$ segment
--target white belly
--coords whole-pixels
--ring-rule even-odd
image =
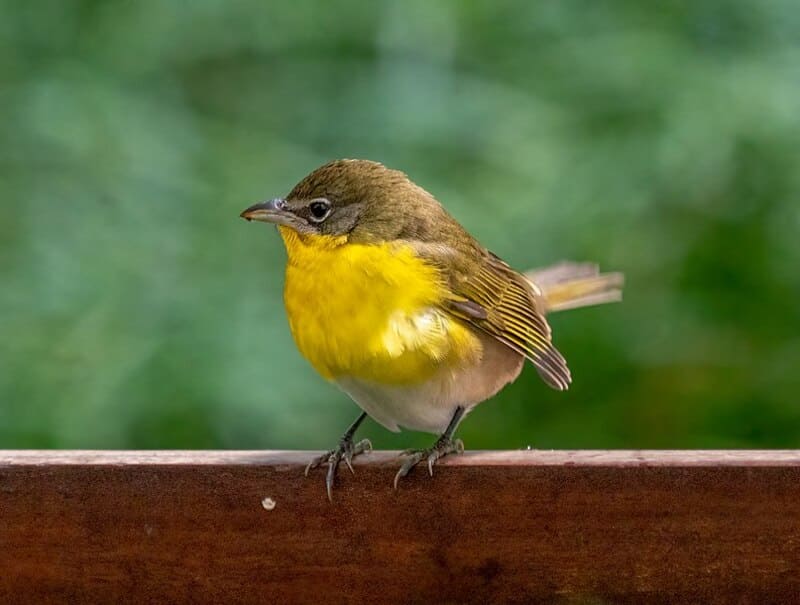
[[[368,415],[388,429],[396,432],[403,428],[440,434],[447,427],[457,407],[461,406],[468,412],[478,404],[492,396],[519,375],[524,361],[523,357],[488,336],[481,336],[483,351],[480,361],[472,366],[453,369],[444,367],[429,380],[419,385],[385,385],[350,377],[339,377],[336,382]]]

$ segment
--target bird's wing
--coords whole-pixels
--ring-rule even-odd
[[[463,253],[451,248],[445,251],[440,247],[432,248],[424,246],[417,251],[442,268],[447,268],[447,280],[450,296],[444,303],[445,310],[454,316],[476,327],[525,357],[534,364],[543,380],[554,389],[566,390],[571,382],[570,373],[564,358],[551,342],[551,331],[537,300],[537,294],[528,280],[495,255],[484,251],[480,255],[480,262],[458,262]],[[442,253],[446,253],[446,262],[442,262]]]

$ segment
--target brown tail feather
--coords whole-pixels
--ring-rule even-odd
[[[552,312],[618,301],[622,300],[622,289],[624,282],[624,275],[618,272],[601,274],[597,265],[590,263],[577,263],[565,261],[549,267],[529,271],[524,274],[541,291],[546,304],[546,312]]]

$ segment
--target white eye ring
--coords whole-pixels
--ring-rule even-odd
[[[320,198],[312,201],[308,204],[309,212],[309,219],[314,222],[319,223],[325,220],[330,215],[331,209],[331,203],[326,199]]]

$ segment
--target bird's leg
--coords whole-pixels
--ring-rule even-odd
[[[368,439],[363,439],[357,443],[353,443],[353,435],[366,417],[366,412],[362,412],[342,436],[335,448],[311,460],[305,470],[305,475],[308,476],[309,471],[327,462],[328,468],[326,479],[327,496],[332,502],[332,491],[338,466],[343,460],[353,475],[352,458],[360,454],[371,451],[372,445]]]
[[[437,460],[451,453],[463,453],[464,449],[463,442],[459,439],[453,439],[453,435],[465,411],[460,405],[455,411],[446,429],[431,448],[422,450],[408,450],[404,452],[407,457],[396,474],[394,481],[395,490],[401,477],[405,476],[418,464],[427,458],[428,473],[433,476],[433,466]]]

